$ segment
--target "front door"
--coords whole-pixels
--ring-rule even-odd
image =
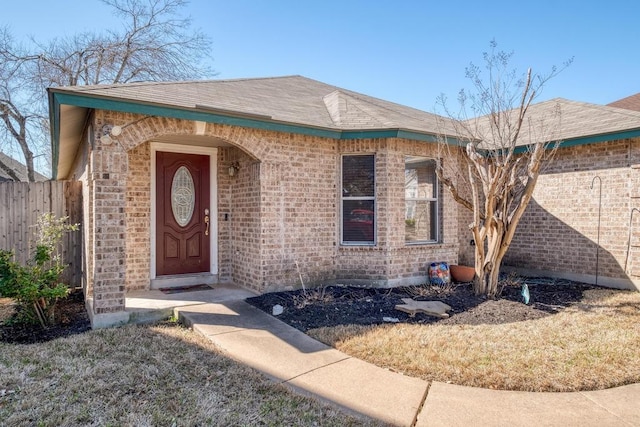
[[[210,272],[210,157],[206,155],[173,153],[157,151],[156,156],[156,265],[157,276],[205,272]]]

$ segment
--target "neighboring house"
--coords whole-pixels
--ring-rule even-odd
[[[452,158],[438,159],[437,134],[453,133],[446,118],[297,76],[275,78],[69,87],[49,89],[54,179],[80,179],[84,184],[87,298],[94,327],[127,321],[124,298],[128,291],[200,283],[230,282],[262,293],[300,286],[301,276],[307,285],[337,283],[388,286],[425,283],[430,261],[471,262],[472,253],[467,214],[435,178],[435,161],[455,162]],[[612,285],[632,287],[634,276],[622,270],[630,210],[636,193],[630,194],[640,160],[640,113],[556,99],[563,109],[563,138],[567,140],[550,170],[543,175],[508,260],[518,267],[595,282],[595,258],[599,256],[598,275],[610,279]],[[596,190],[590,190],[591,177],[598,174],[602,182],[601,245],[596,256],[595,213],[598,207]]]
[[[606,105],[613,107],[628,109],[638,111],[640,111],[640,93],[632,95]]]
[[[561,125],[555,139],[563,141],[554,159],[543,168],[530,203],[502,264],[525,274],[564,278],[620,288],[640,289],[640,188],[640,112],[561,99],[554,99],[531,106],[530,117],[549,117],[551,110],[560,107]],[[468,242],[461,245],[459,255],[461,262],[468,263],[473,260],[473,251]]]
[[[17,160],[1,152],[0,153],[0,160],[1,164],[5,165],[12,170],[14,174],[18,177],[18,181],[28,181],[27,174],[27,170],[26,166]],[[15,181],[15,180],[4,168],[0,166],[0,182]],[[47,181],[49,178],[35,171],[35,181]]]

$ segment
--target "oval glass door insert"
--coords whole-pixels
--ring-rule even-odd
[[[172,210],[175,220],[181,227],[185,227],[190,221],[193,215],[195,204],[195,198],[194,181],[189,171],[185,166],[181,166],[176,172],[173,178],[171,192],[171,202]]]

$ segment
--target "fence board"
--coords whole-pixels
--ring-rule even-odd
[[[0,182],[0,249],[14,250],[18,261],[24,263],[31,257],[30,249],[33,245],[34,230],[38,217],[45,212],[53,212],[57,217],[68,216],[70,224],[82,224],[82,183],[78,181],[47,181],[34,183],[16,182]],[[60,251],[64,263],[69,265],[64,274],[63,280],[72,287],[82,287],[83,276],[82,265],[82,227],[77,231],[68,233],[63,240]]]

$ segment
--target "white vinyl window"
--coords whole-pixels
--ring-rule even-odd
[[[375,199],[375,155],[343,155],[342,160],[342,197],[341,220],[341,243],[353,245],[374,245],[376,240],[375,232],[376,228]]]
[[[439,238],[439,222],[438,181],[436,175],[436,160],[424,157],[412,156],[405,156],[405,243],[430,243],[437,242]]]

